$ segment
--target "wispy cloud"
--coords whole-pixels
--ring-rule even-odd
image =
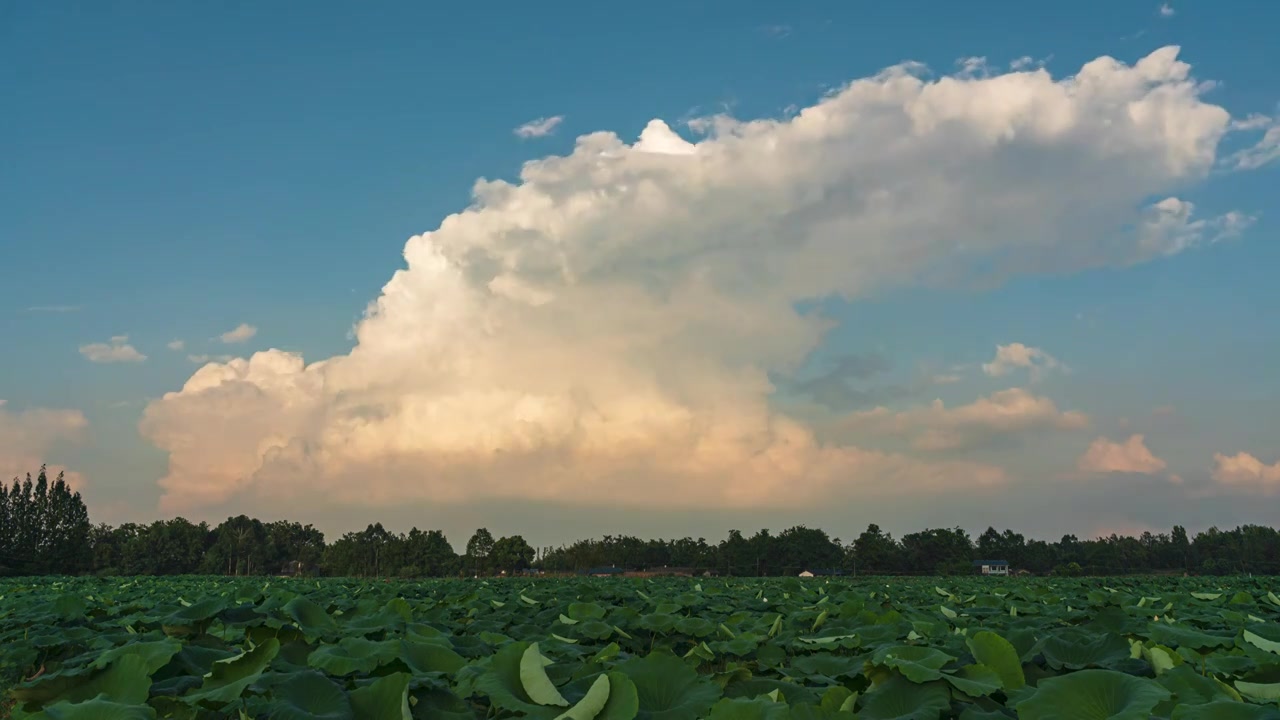
[[[981,365],[984,373],[992,377],[1000,377],[1020,368],[1030,370],[1031,380],[1038,380],[1048,372],[1057,369],[1065,369],[1061,362],[1041,348],[1027,346],[1016,342],[1008,345],[998,345],[995,356],[991,362]]]
[[[1177,12],[1167,3],[1163,3],[1158,10],[1158,14],[1162,17],[1166,18],[1174,16]]]
[[[539,138],[551,135],[564,120],[564,116],[560,115],[548,117],[541,117],[523,124],[514,129],[513,133],[518,137],[525,139]]]
[[[185,349],[185,342],[179,338],[167,343],[166,347],[171,350],[176,351],[181,351]]]
[[[191,354],[186,357],[191,362],[197,364],[205,364],[211,362],[220,362],[225,363],[234,358],[230,355]]]
[[[143,362],[148,357],[129,344],[127,335],[112,336],[108,343],[92,343],[80,346],[78,351],[91,362],[102,363]]]
[[[63,313],[78,312],[84,308],[79,305],[39,305],[27,307],[22,311],[32,313]]]
[[[222,342],[227,344],[242,343],[247,341],[255,336],[258,331],[257,327],[246,323],[242,323],[235,328],[220,335],[218,339]]]
[[[779,39],[787,37],[793,33],[793,26],[786,24],[764,25],[763,30],[766,34]]]

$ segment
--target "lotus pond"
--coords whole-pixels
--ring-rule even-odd
[[[728,579],[591,579],[424,581],[182,578],[0,580],[0,675],[10,687],[6,707],[13,718],[124,720],[151,718],[403,719],[408,718],[569,718],[573,720],[854,718],[1071,719],[1156,717],[1182,719],[1280,718],[1280,600],[1262,579]]]

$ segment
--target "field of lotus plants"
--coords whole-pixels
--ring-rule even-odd
[[[349,720],[512,718],[622,720],[892,718],[985,720],[1002,718],[1226,720],[1280,717],[1280,600],[1262,578],[1023,579],[528,579],[425,581],[185,578],[0,580],[0,679],[9,689],[0,716],[73,720],[127,720],[151,718],[253,718]]]

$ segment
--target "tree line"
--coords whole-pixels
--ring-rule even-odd
[[[1229,574],[1280,574],[1280,533],[1269,527],[1248,524],[1231,530],[1209,529],[1192,537],[1179,525],[1170,532],[1082,539],[1066,534],[1056,542],[1028,538],[1014,531],[989,528],[975,539],[960,528],[933,528],[895,538],[873,524],[847,544],[820,529],[796,526],[774,534],[764,528],[749,537],[734,529],[719,543],[701,538],[645,539],[624,535],[609,535],[557,547],[534,548],[521,535],[495,536],[485,528],[477,529],[459,554],[441,531],[412,529],[407,533],[390,532],[378,522],[330,541],[315,527],[285,520],[266,522],[240,514],[214,526],[178,518],[144,524],[92,525],[82,496],[69,487],[61,473],[51,482],[44,467],[36,474],[0,487],[0,573],[11,575],[77,574],[120,575],[260,575],[297,574],[354,577],[443,577],[508,575],[526,572],[568,573],[626,570],[669,572],[677,570],[735,576],[793,575],[805,571],[870,575],[952,575],[973,573],[975,560],[1005,560],[1014,568],[1038,574],[1099,575],[1162,573]]]

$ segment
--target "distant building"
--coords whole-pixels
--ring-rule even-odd
[[[613,566],[601,567],[587,569],[582,574],[595,577],[608,577],[619,576],[625,573],[625,569]]]
[[[845,572],[840,569],[814,569],[802,571],[799,575],[799,577],[833,577],[844,576]]]
[[[1008,561],[1004,560],[976,560],[972,564],[978,568],[982,575],[992,575],[1005,576],[1009,575],[1010,569]]]

